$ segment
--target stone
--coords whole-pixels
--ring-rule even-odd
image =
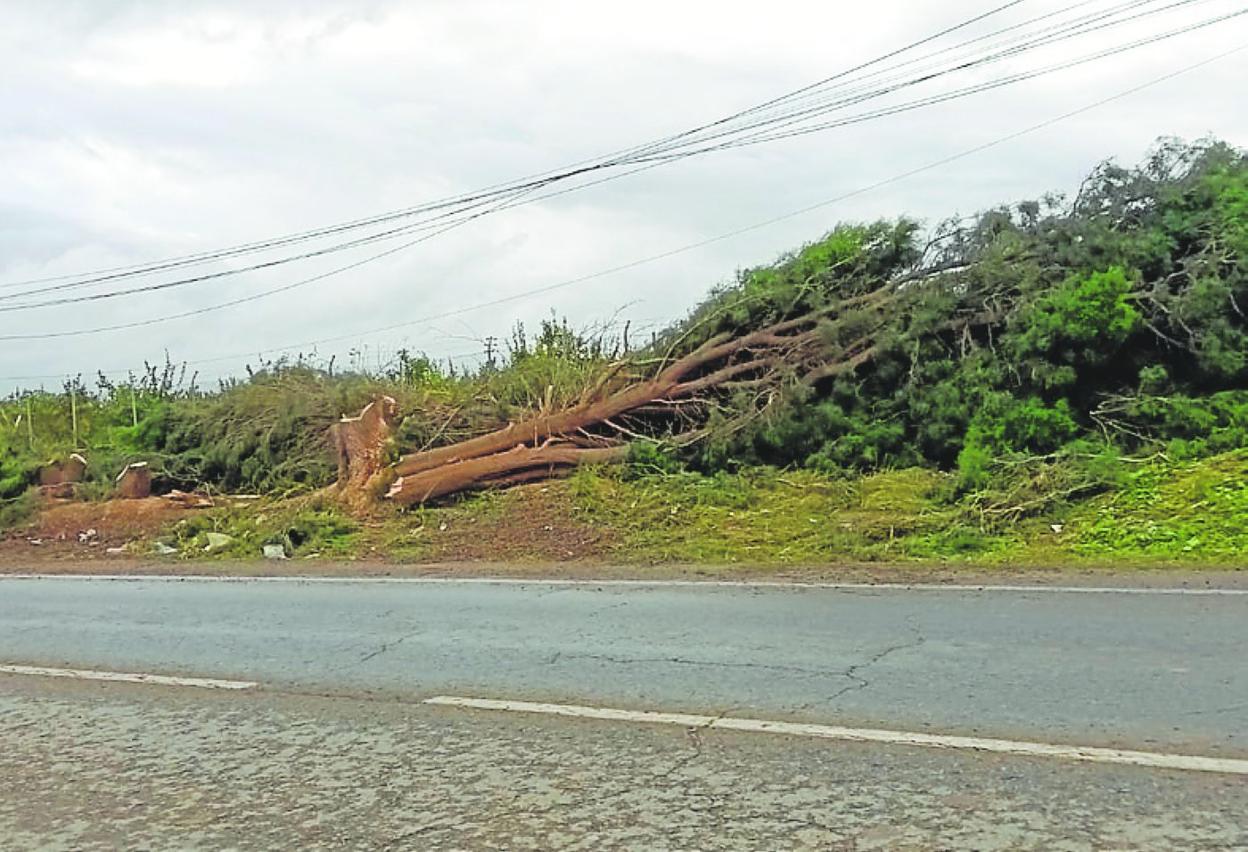
[[[279,560],[287,558],[284,545],[280,544],[267,544],[263,546],[263,556],[267,559],[274,559]]]
[[[233,543],[235,539],[229,535],[217,532],[206,532],[207,543],[204,549],[208,553],[220,551]]]
[[[152,551],[154,554],[163,556],[177,554],[178,550],[163,542],[157,541],[152,545]]]

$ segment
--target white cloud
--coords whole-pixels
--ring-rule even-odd
[[[682,129],[806,83],[984,10],[979,0],[934,4],[758,3],[640,0],[623,7],[552,0],[453,2],[93,2],[31,3],[7,4],[0,55],[0,283],[149,260],[329,224],[503,181]],[[375,264],[242,307],[125,333],[0,346],[0,376],[121,368],[170,351],[175,359],[199,359],[360,332],[322,351],[390,351],[402,344],[443,356],[476,348],[463,338],[504,335],[516,318],[532,324],[553,309],[583,324],[619,310],[638,321],[675,317],[740,266],[762,262],[844,220],[908,214],[931,219],[1074,185],[1095,162],[1109,155],[1135,161],[1157,135],[1217,135],[1243,145],[1248,118],[1238,107],[1243,55],[1072,119],[1059,127],[799,218],[646,266],[527,300],[374,336],[366,332],[610,268],[839,195],[1107,96],[1243,41],[1248,25],[1241,21],[1149,49],[973,98],[808,138],[688,161],[483,220]],[[357,252],[149,296],[0,315],[0,333],[106,324],[183,311],[284,284],[363,256]],[[1012,69],[1077,55],[1121,37],[1117,34],[1062,47]],[[1195,19],[1231,8],[1224,0],[1209,0],[1170,17]],[[1027,5],[1030,16],[1065,5],[1050,0]],[[238,370],[240,361],[204,365],[208,371]]]

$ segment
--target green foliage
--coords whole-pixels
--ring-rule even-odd
[[[1131,473],[1120,488],[1080,508],[1070,519],[1073,551],[1084,556],[1131,555],[1177,559],[1208,558],[1241,558],[1248,546],[1248,472],[1248,452],[1240,450],[1196,462],[1179,463],[1158,459]]]
[[[1102,364],[1114,355],[1141,324],[1141,316],[1129,300],[1134,286],[1122,267],[1114,266],[1103,272],[1071,277],[1026,306],[1010,326],[1004,341],[1006,352],[1029,370],[1031,379],[1046,388],[1069,386],[1077,381],[1079,368]]]
[[[532,338],[527,337],[523,325],[517,324],[512,336],[508,361],[502,368],[489,366],[477,376],[478,392],[493,401],[498,418],[503,420],[512,419],[521,411],[539,408],[560,407],[571,403],[589,386],[608,360],[606,344],[601,335],[585,335],[573,329],[566,320],[552,318],[542,321],[539,332]]]
[[[1248,447],[1248,390],[1227,390],[1200,397],[1178,394],[1163,396],[1142,394],[1125,399],[1110,413],[1105,414],[1105,422],[1131,439],[1164,445],[1168,456],[1177,459],[1193,459]]]
[[[1133,170],[1105,163],[1090,176],[1073,203],[1054,196],[943,225],[921,254],[909,222],[840,227],[824,240],[765,269],[750,270],[732,287],[716,292],[679,327],[691,347],[715,332],[740,331],[810,310],[826,310],[821,339],[835,349],[868,334],[876,345],[867,365],[810,387],[787,387],[761,416],[742,425],[722,411],[712,427],[725,426],[689,460],[705,472],[747,464],[795,465],[828,471],[919,465],[958,469],[964,489],[983,488],[1003,457],[1053,453],[1072,442],[1093,439],[1108,429],[1126,453],[1168,445],[1177,454],[1198,455],[1238,446],[1237,419],[1221,406],[1218,415],[1143,417],[1150,396],[1203,400],[1242,387],[1248,379],[1248,240],[1243,212],[1248,194],[1248,157],[1216,141],[1184,144],[1164,139],[1143,166]],[[887,315],[867,322],[861,305],[837,310],[843,301],[888,284],[894,281]],[[1138,395],[1143,427],[1115,428],[1104,417],[1107,401],[1119,408]],[[969,317],[975,322],[958,331],[957,321]]]
[[[659,443],[646,441],[638,441],[630,444],[627,468],[628,476],[635,478],[657,474],[673,474],[682,470],[683,465],[673,452]]]
[[[918,225],[904,218],[896,222],[840,225],[821,239],[779,259],[775,264],[741,271],[733,285],[717,289],[683,321],[660,336],[656,346],[660,351],[672,347],[678,352],[688,351],[716,334],[757,328],[787,317],[826,307],[845,297],[869,291],[882,279],[887,279],[917,260],[915,241]]]
[[[37,514],[40,503],[37,491],[33,488],[27,488],[11,496],[0,497],[0,531],[7,530],[18,526],[31,519]]]
[[[1012,453],[1047,453],[1055,451],[1073,438],[1080,431],[1067,400],[1062,399],[1050,406],[1034,396],[1019,400],[1006,394],[996,393],[988,396],[971,422],[963,448],[958,457],[958,465],[963,487],[971,489],[986,485],[994,461]]]

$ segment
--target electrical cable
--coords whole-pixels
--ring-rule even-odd
[[[288,351],[424,325],[440,320],[541,295],[636,268],[692,251],[774,225],[911,178],[1011,142],[1195,71],[1248,49],[1246,43],[1069,111],[981,144],[816,203],[727,232],[593,273],[498,298],[404,322],[262,350],[258,353],[226,355],[186,361],[187,365],[209,364],[249,357],[258,354]],[[39,375],[0,377],[0,381],[30,381],[71,377],[72,372]],[[104,371],[106,375],[125,374],[135,368]]]
[[[756,113],[769,107],[795,97],[807,96],[819,87],[830,81],[846,77],[861,69],[879,64],[889,58],[913,50],[918,47],[1018,4],[1021,0],[1015,1],[993,9],[920,40],[835,75],[786,95],[699,128],[669,137],[667,142],[653,143],[633,149],[625,149],[626,154],[631,150],[634,158],[639,151],[652,154],[658,151],[666,151],[669,155],[674,151],[669,140],[678,140],[683,137],[692,137],[701,129],[731,122],[735,118]],[[374,241],[400,236],[413,230],[426,228],[427,222],[422,222],[412,226],[399,228],[329,247],[289,257],[264,262],[247,267],[202,275],[149,287],[138,287],[80,299],[66,300],[54,300],[4,308],[0,310],[16,310],[70,303],[78,301],[92,301],[102,298],[111,298],[130,293],[139,293],[216,279],[227,276],[271,267],[283,263],[301,260],[351,248]],[[22,296],[85,286],[102,281],[121,277],[146,275],[163,270],[158,266],[149,266],[133,271],[75,281],[51,287],[0,296],[0,300],[18,298]],[[1102,21],[1106,18],[1127,9],[1140,8],[1154,4],[1158,0],[1134,0],[1072,22],[1064,22],[1065,31],[1057,34],[1066,36],[1091,22]],[[965,42],[959,45],[942,49],[937,54],[946,53],[961,46],[978,42],[1004,32],[1016,30],[1031,23],[1048,19],[1068,11],[1089,5],[1093,0],[1085,0],[1061,10],[1044,15]],[[467,209],[486,203],[490,198],[491,192],[482,192],[475,195],[468,195],[447,201],[426,205],[425,210],[443,209],[457,205],[471,205]],[[988,61],[996,61],[1011,54],[1001,53],[958,65],[951,69],[945,69],[935,74],[929,74],[916,81],[905,82],[900,85],[913,85],[917,83]],[[533,186],[540,186],[555,180],[563,180],[576,174],[572,173],[554,174],[550,177],[508,189],[498,190],[502,192],[524,191]],[[1159,9],[1148,10],[1133,16],[1136,18],[1196,2],[1207,2],[1207,0],[1179,0]],[[895,91],[899,84],[884,90],[871,92],[866,95],[834,106],[839,107],[851,102],[860,102],[868,97],[875,97]],[[219,258],[224,257],[229,250],[219,252],[190,256],[192,260],[186,262],[200,263],[211,257]],[[374,223],[383,220],[384,215],[328,229],[324,233],[364,223]],[[274,247],[280,241],[271,241],[267,243],[254,243],[246,245],[248,251]],[[627,161],[617,156],[616,159],[590,166],[589,170],[623,163]],[[434,218],[441,219],[464,213],[463,208]],[[920,57],[901,64],[905,65],[923,61],[929,57]],[[701,153],[707,150],[721,150],[721,147],[702,149],[692,153]],[[1099,28],[1124,21],[1101,23]],[[1048,31],[1049,38],[1047,43],[1052,41],[1053,35],[1051,27]],[[801,118],[801,115],[787,119],[791,122]],[[16,286],[19,282],[10,282],[6,287]],[[1016,37],[1015,41],[1029,37],[1029,36]],[[1027,45],[1014,50],[1028,49]],[[819,111],[827,108],[826,103]],[[875,74],[887,73],[887,70]],[[757,123],[749,127],[758,127]],[[786,138],[781,135],[775,138]]]
[[[756,132],[752,135],[692,150],[671,152],[639,160],[644,163],[659,164],[712,151],[779,140],[872,120],[974,94],[1062,70],[1169,38],[1233,18],[1248,12],[1243,10],[1143,39],[1078,59],[976,85],[831,122],[825,122],[782,133],[773,126],[769,132]],[[453,228],[481,217],[480,213],[467,214],[476,208],[486,206],[483,200],[474,204],[436,217],[431,221],[424,221],[361,238],[347,243],[307,252],[292,258],[279,258],[239,270],[220,271],[178,280],[108,292],[12,305],[0,305],[0,313],[99,300],[167,289],[217,279],[242,272],[267,268],[288,262],[320,256],[421,230],[431,230],[441,220],[462,217]],[[323,274],[291,285],[253,294],[256,299],[329,277]],[[518,206],[510,200],[518,195],[529,195],[529,190],[511,193],[504,202],[487,208],[491,212]],[[1128,20],[1204,0],[1180,0],[1158,10],[1141,13]],[[962,70],[985,61],[998,61],[1007,54],[995,54],[983,59],[957,66],[954,70]],[[1133,3],[1121,4],[1116,10],[1147,5],[1156,0],[1137,0]],[[86,282],[76,282],[47,289],[56,290],[79,286]],[[327,273],[332,274],[359,267],[357,262]],[[560,193],[553,193],[523,200],[525,204]],[[810,116],[803,116],[780,124],[779,128]],[[424,238],[406,243],[404,247],[424,242]],[[394,252],[389,251],[376,255],[373,259],[388,256]],[[232,300],[218,307],[228,307],[240,303]],[[450,228],[437,228],[434,235],[444,233]],[[608,177],[614,179],[633,173],[632,171]],[[35,291],[0,297],[13,298]],[[578,188],[602,182],[606,179],[585,184]],[[536,186],[548,185],[552,180]],[[117,330],[110,327],[100,330]],[[1108,24],[1101,23],[1098,29]],[[182,318],[178,315],[169,319]]]

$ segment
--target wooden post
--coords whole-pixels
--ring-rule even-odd
[[[70,388],[71,404],[72,436],[72,442],[75,449],[78,449],[78,423],[76,393],[76,384],[71,384]]]
[[[137,413],[137,406],[136,391],[132,384],[131,390],[132,394],[132,425],[136,427],[138,422]]]

